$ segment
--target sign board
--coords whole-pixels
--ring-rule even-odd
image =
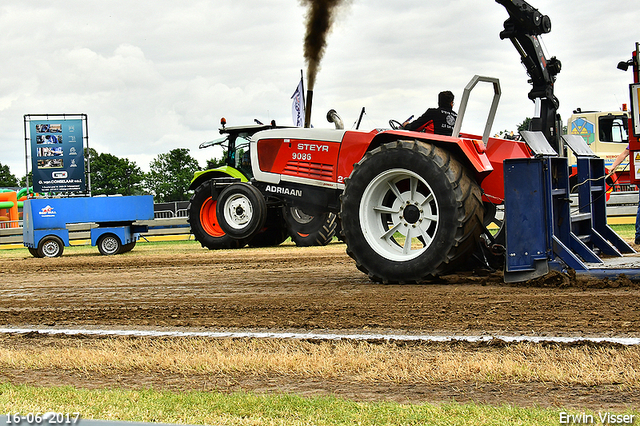
[[[31,167],[34,192],[86,192],[86,186],[84,153],[85,143],[87,137],[86,114],[77,114],[75,115],[25,115],[25,132],[26,148],[30,149]]]
[[[640,83],[630,84],[630,89],[631,109],[632,115],[633,133],[635,137],[640,137],[640,110],[639,106],[640,92]]]

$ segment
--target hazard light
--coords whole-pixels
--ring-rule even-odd
[[[484,154],[486,150],[486,148],[484,144],[481,140],[472,140],[473,146],[474,144],[475,149],[478,154]]]

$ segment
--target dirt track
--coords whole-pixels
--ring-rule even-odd
[[[188,329],[230,329],[313,330],[463,334],[536,335],[640,337],[640,288],[627,280],[609,281],[565,281],[555,278],[529,285],[505,285],[499,273],[478,277],[471,274],[444,277],[441,283],[403,286],[375,284],[357,270],[341,244],[305,249],[285,245],[274,249],[249,249],[209,252],[194,244],[184,245],[178,252],[154,253],[150,244],[141,244],[129,254],[110,257],[101,256],[94,250],[74,254],[69,251],[59,259],[34,259],[25,250],[18,255],[4,258],[0,266],[0,326],[36,326],[77,327],[85,325],[109,327],[178,327]],[[452,384],[443,384],[442,389],[417,389],[407,400],[442,400],[454,397],[459,400],[522,402],[534,391],[539,404],[551,405],[586,391],[588,405],[606,405],[612,391],[570,388],[546,392],[544,384],[514,385],[513,389],[474,388],[471,384],[460,385],[452,391]],[[370,399],[352,386],[319,384],[315,388],[357,398]],[[273,378],[269,383],[247,384],[242,388],[262,390],[276,387],[283,378]],[[22,377],[15,372],[4,376],[16,382],[48,382],[47,378]],[[634,406],[640,405],[638,390],[622,395]],[[291,389],[315,387],[312,383],[287,386]],[[394,399],[392,394],[385,393],[381,399]],[[56,372],[42,372],[47,377]]]
[[[483,333],[500,334],[603,335],[640,336],[640,287],[628,282],[578,282],[576,287],[558,288],[558,282],[551,280],[541,286],[504,285],[499,274],[487,276],[459,275],[445,277],[445,284],[411,285],[382,285],[373,283],[356,268],[340,243],[328,247],[303,249],[287,246],[271,249],[250,249],[212,252],[201,250],[194,245],[179,253],[155,254],[146,252],[143,245],[127,255],[107,257],[91,252],[79,255],[68,254],[57,259],[34,259],[25,250],[23,258],[10,259],[0,264],[0,296],[4,301],[0,310],[0,324],[73,326],[86,324],[112,326],[165,326],[226,328],[325,329],[338,330],[365,329],[382,331],[393,330],[435,333],[473,334]],[[15,271],[30,271],[16,275]]]

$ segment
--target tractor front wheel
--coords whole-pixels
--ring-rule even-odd
[[[265,224],[267,213],[267,209],[266,202],[262,194],[258,189],[251,185],[246,183],[235,183],[228,186],[221,192],[217,202],[216,211],[217,219],[220,226],[223,231],[233,238],[240,239],[252,238]]]
[[[477,246],[482,229],[483,211],[480,188],[468,170],[447,151],[431,144],[414,141],[396,141],[382,146],[369,152],[355,167],[345,186],[341,201],[341,219],[348,254],[355,259],[358,268],[369,275],[373,281],[386,283],[419,283],[444,274],[462,266]]]

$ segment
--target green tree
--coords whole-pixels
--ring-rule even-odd
[[[18,181],[15,175],[11,174],[10,170],[8,165],[2,165],[0,162],[0,187],[18,187]]]
[[[208,160],[207,159],[207,164],[206,168],[208,169],[212,169],[220,167],[225,165],[226,158],[227,154],[227,150],[223,150],[222,156],[219,158],[214,157]]]
[[[167,153],[159,154],[150,164],[150,171],[146,176],[145,180],[146,188],[155,194],[156,202],[178,201],[189,200],[188,188],[195,172],[199,169],[199,164],[194,158],[190,156],[188,149],[182,148],[177,148]]]
[[[33,185],[33,172],[31,171],[29,171],[27,175],[23,176],[20,180],[19,186],[24,188],[25,187],[27,186],[27,176],[28,178],[28,182],[30,187],[34,186]]]
[[[212,169],[220,167],[227,165],[227,160],[228,152],[225,148],[222,153],[222,156],[219,158],[212,158],[207,161],[207,169]],[[240,148],[235,151],[234,156],[236,167],[240,167],[241,160],[246,152],[244,148]]]
[[[138,195],[142,194],[142,186],[145,176],[141,169],[135,163],[125,158],[120,158],[111,154],[105,153],[98,154],[92,151],[91,164],[91,189],[93,195],[99,195],[103,194],[110,195],[120,194],[125,195]]]
[[[519,124],[517,129],[518,131],[519,132],[529,130],[529,126],[532,119],[529,117],[528,117],[524,119],[522,123]]]

